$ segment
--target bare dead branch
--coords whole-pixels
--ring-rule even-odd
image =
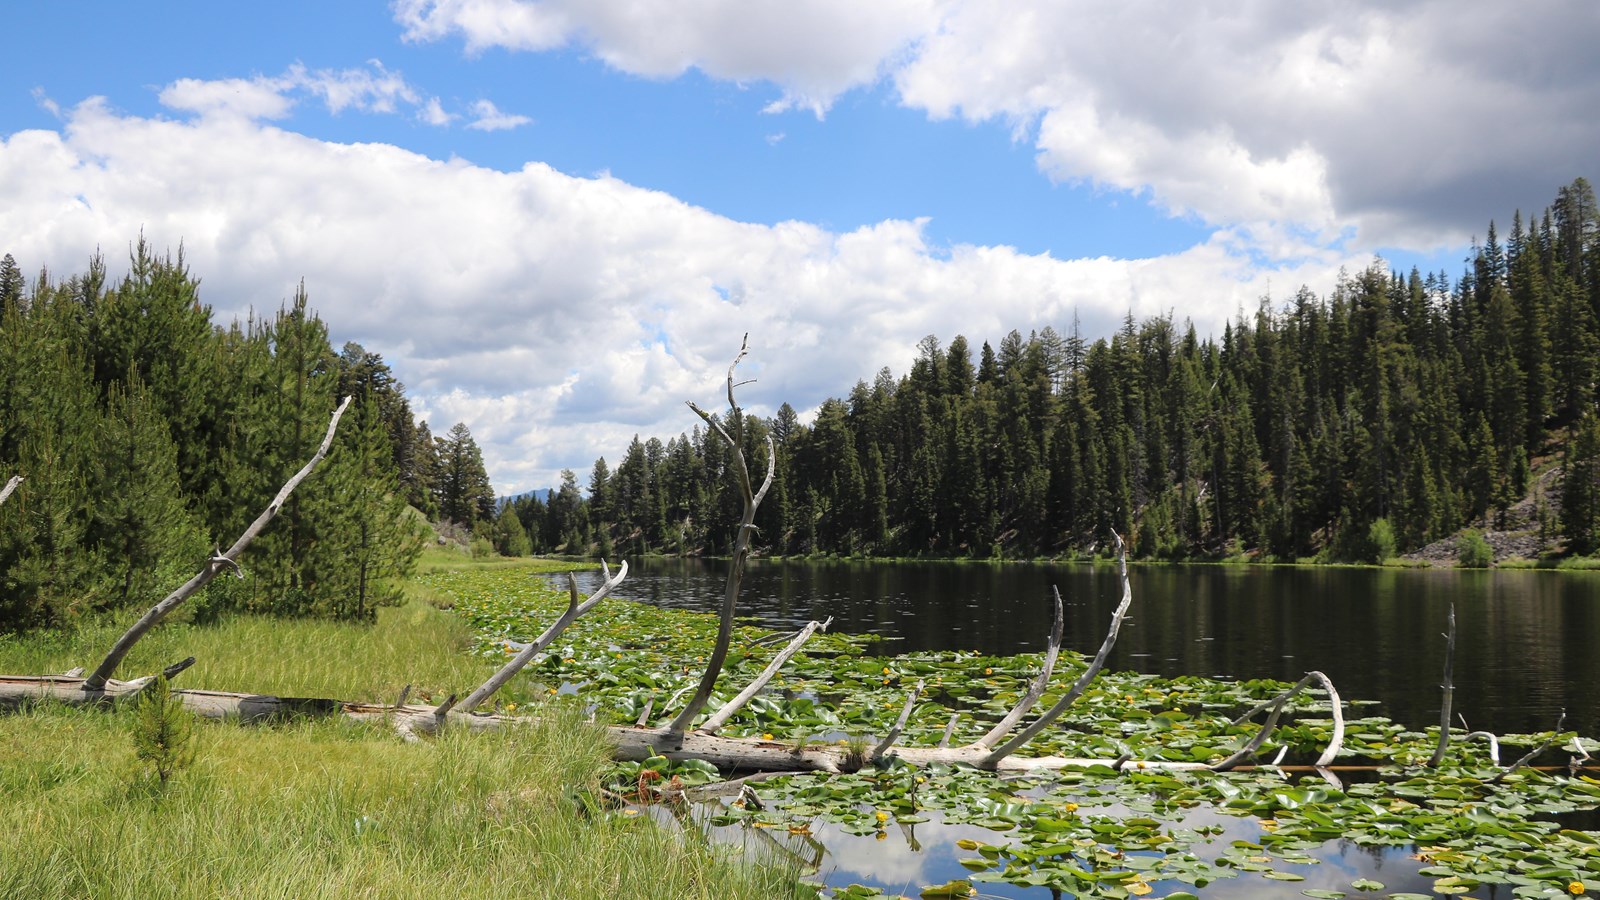
[[[1236,728],[1256,715],[1282,701],[1286,702],[1308,686],[1314,680],[1319,681],[1328,695],[1333,723],[1333,729],[1329,745],[1313,766],[1324,767],[1330,765],[1341,750],[1345,729],[1341,698],[1328,676],[1318,670],[1307,673],[1301,680],[1280,694],[1259,704],[1235,719],[1231,724]]]
[[[523,647],[519,653],[460,703],[460,712],[471,712],[483,703],[539,654],[575,620],[595,607],[625,579],[629,564],[624,559],[614,577],[602,560],[604,581],[600,588],[580,603],[575,580],[569,573],[569,585],[570,597],[568,609],[535,640]],[[442,703],[435,713],[441,716],[450,709]]]
[[[1126,547],[1121,537],[1114,533],[1117,543],[1123,596],[1113,615],[1107,635],[1098,653],[1067,693],[1049,709],[1005,744],[986,755],[980,765],[984,768],[997,768],[1002,760],[1019,749],[1058,718],[1081,696],[1103,667],[1115,643],[1133,597],[1127,569]]]
[[[743,450],[743,416],[734,397],[734,370],[747,352],[747,336],[729,369],[727,387],[731,435],[716,419],[690,402],[689,407],[718,432],[729,446],[735,477],[745,502],[742,516],[735,533],[735,543],[720,616],[717,639],[701,679],[686,705],[664,730],[663,739],[669,745],[681,743],[682,737],[708,702],[725,661],[731,640],[738,595],[749,550],[756,512],[772,482],[775,470],[775,445],[768,435],[768,470],[766,479],[758,491],[753,488]]]
[[[1493,765],[1497,767],[1501,766],[1500,757],[1500,745],[1496,735],[1486,731],[1474,731],[1467,734],[1463,739],[1469,741],[1480,738],[1484,739],[1489,743],[1490,751],[1490,758]]]
[[[826,630],[833,620],[831,616],[824,622],[813,621],[807,624],[783,650],[779,652],[763,671],[742,691],[720,709],[697,730],[707,733],[713,733],[720,728],[770,681],[787,661],[794,656],[815,633]]]
[[[895,723],[887,734],[874,749],[871,755],[872,760],[881,759],[898,739],[904,728],[914,707],[916,701],[924,689],[924,682],[919,680],[908,696],[900,714]]]
[[[10,478],[2,489],[0,487],[0,504],[4,503],[14,491],[24,480],[23,476],[19,475],[15,475]]]
[[[1439,737],[1435,750],[1428,763],[1428,767],[1438,767],[1442,762],[1450,741],[1451,714],[1454,688],[1452,678],[1453,662],[1456,640],[1456,619],[1454,602],[1450,607],[1448,618],[1447,649],[1442,688],[1442,699]]]
[[[121,661],[141,637],[225,568],[235,567],[241,554],[277,514],[292,492],[325,457],[331,446],[339,421],[353,399],[346,396],[334,412],[323,440],[310,460],[284,484],[272,501],[225,553],[207,560],[198,573],[170,594],[138,620],[113,646],[105,658],[83,684],[83,690],[92,692],[103,690]]]
[[[956,712],[951,714],[937,747],[944,748],[948,747],[956,726],[960,717],[960,713]]]
[[[1563,709],[1554,731],[1537,746],[1487,782],[1489,784],[1498,784],[1505,778],[1528,764],[1536,757],[1550,747],[1558,735],[1563,731],[1566,714]]]
[[[1285,704],[1297,689],[1299,685],[1281,693],[1268,703],[1271,710],[1267,720],[1252,738],[1239,750],[1225,759],[1208,767],[1213,771],[1228,771],[1256,753],[1275,729]]]
[[[162,676],[170,680],[196,663],[196,658],[192,655],[183,660],[168,666],[162,671]]]
[[[1041,669],[1025,694],[996,726],[975,743],[980,746],[992,748],[1011,731],[1042,697],[1047,687],[1060,651],[1064,626],[1064,607],[1058,588],[1052,587],[1054,595],[1054,619]]]

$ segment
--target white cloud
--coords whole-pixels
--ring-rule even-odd
[[[436,97],[430,97],[418,113],[418,118],[427,124],[442,127],[459,117],[444,110],[440,100]]]
[[[714,77],[734,81],[769,80],[783,88],[784,98],[774,109],[796,106],[822,114],[838,93],[877,80],[882,65],[900,53],[936,19],[943,0],[809,0],[630,0],[624,3],[589,0],[399,0],[394,13],[408,40],[429,41],[460,33],[470,53],[492,46],[531,51],[549,50],[572,42],[588,47],[598,57],[620,70],[650,77],[671,78],[694,66]]]
[[[331,112],[337,114],[349,108],[375,113],[394,113],[401,102],[411,108],[422,104],[416,90],[408,84],[400,73],[388,71],[378,59],[368,61],[368,67],[337,70],[324,69],[312,71],[297,63],[291,67],[285,77],[289,84],[322,98]]]
[[[473,130],[494,131],[513,129],[532,122],[530,117],[502,112],[489,100],[481,99],[472,104],[472,112],[475,117],[466,127]]]
[[[204,116],[237,116],[249,119],[281,119],[290,114],[294,101],[285,94],[293,86],[286,79],[257,77],[252,79],[237,78],[216,80],[181,79],[164,88],[159,95],[160,102],[169,108],[197,113]]]
[[[386,68],[380,60],[373,59],[364,67],[337,69],[310,69],[297,61],[280,75],[212,80],[184,78],[162,88],[158,98],[164,106],[204,117],[252,120],[280,120],[289,116],[301,95],[318,98],[329,112],[337,115],[349,110],[375,114],[392,114],[407,111],[423,123],[444,128],[461,115],[447,111],[438,96],[426,96],[406,80],[403,73]],[[528,117],[500,112],[490,100],[477,100],[470,108],[474,118],[466,127],[484,131],[505,130],[532,122]],[[59,116],[59,108],[46,98],[40,101]]]
[[[738,222],[611,177],[575,178],[534,162],[512,173],[427,158],[386,144],[331,144],[258,122],[211,115],[179,122],[120,115],[93,99],[68,111],[64,129],[21,131],[0,142],[0,232],[26,270],[79,271],[97,246],[111,257],[141,230],[158,246],[180,243],[219,319],[278,308],[302,277],[337,341],[356,340],[387,358],[437,432],[465,420],[480,443],[501,491],[551,485],[559,468],[586,469],[596,455],[619,453],[633,434],[668,436],[694,427],[682,401],[717,404],[720,380],[743,332],[751,333],[752,354],[740,371],[760,380],[741,393],[753,411],[769,414],[785,400],[805,410],[886,364],[903,373],[924,334],[996,341],[1010,328],[1069,327],[1076,310],[1088,335],[1107,334],[1127,311],[1142,316],[1173,311],[1209,331],[1240,308],[1252,309],[1270,282],[1286,292],[1305,282],[1327,290],[1339,265],[1365,263],[1320,253],[1291,267],[1257,268],[1223,236],[1172,256],[1139,260],[1061,260],[999,246],[929,247],[922,222],[892,220],[840,234],[801,222],[761,225]]]
[[[1159,6],[1079,0],[897,0],[875,3],[835,0],[399,0],[394,12],[408,40],[435,40],[459,34],[471,51],[493,46],[532,51],[577,44],[619,70],[666,78],[693,67],[727,81],[770,81],[784,92],[773,111],[799,106],[822,112],[842,92],[890,76],[903,103],[933,116],[1000,121],[1037,146],[1039,167],[1052,178],[1141,195],[1173,213],[1254,233],[1293,228],[1320,241],[1430,249],[1463,243],[1491,217],[1550,199],[1559,185],[1591,172],[1600,138],[1599,18],[1588,0],[1562,0],[1534,5],[1408,0],[1397,3],[1286,4],[1275,0],[1204,0]]]

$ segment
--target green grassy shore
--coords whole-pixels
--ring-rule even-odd
[[[772,898],[794,893],[795,874],[758,866],[675,833],[645,817],[600,811],[593,790],[609,758],[601,731],[568,713],[552,715],[533,728],[490,734],[448,733],[440,739],[408,744],[386,729],[334,719],[265,726],[203,721],[196,724],[197,760],[162,788],[135,759],[132,710],[80,709],[47,703],[0,717],[0,798],[7,834],[0,846],[0,898],[296,897],[508,897]],[[486,676],[490,663],[466,655],[468,629],[415,585],[405,605],[382,610],[375,626],[360,626],[239,616],[209,626],[169,625],[148,636],[122,666],[124,676],[147,673],[191,654],[199,660],[174,686],[392,702],[408,682],[414,693],[460,691]],[[92,665],[123,627],[120,622],[0,641],[0,673],[32,674]]]

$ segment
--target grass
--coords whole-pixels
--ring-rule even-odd
[[[272,728],[244,728],[229,723],[201,722],[197,762],[162,789],[135,770],[127,714],[47,705],[0,719],[0,756],[17,763],[0,767],[0,803],[7,809],[7,845],[0,857],[0,894],[9,897],[606,897],[713,898],[782,896],[783,873],[745,866],[726,855],[686,842],[647,819],[584,809],[582,797],[608,759],[600,733],[560,715],[524,731],[486,734],[455,733],[425,744],[410,744],[368,727],[330,720]]]
[[[796,873],[746,864],[727,848],[715,849],[658,825],[652,818],[598,808],[594,788],[610,761],[602,731],[551,705],[532,727],[499,733],[451,732],[436,740],[408,744],[384,728],[336,719],[250,727],[214,720],[197,723],[197,761],[163,788],[142,772],[134,756],[131,710],[80,709],[45,703],[0,717],[0,808],[6,809],[7,839],[0,853],[0,897],[551,897],[768,898],[794,895]],[[491,663],[465,655],[469,630],[421,585],[411,585],[405,606],[383,609],[372,626],[237,616],[212,625],[167,625],[144,638],[123,665],[122,677],[146,674],[192,653],[199,660],[175,686],[391,702],[405,683],[436,692],[470,689],[492,671]],[[79,629],[0,639],[0,672],[30,674],[93,666],[126,624],[119,619]]]

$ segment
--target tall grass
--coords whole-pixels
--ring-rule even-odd
[[[487,734],[449,733],[437,741],[410,745],[376,729],[333,719],[266,729],[205,721],[197,732],[201,750],[194,766],[161,790],[135,774],[126,714],[46,705],[0,719],[0,805],[6,809],[7,841],[0,853],[0,897],[552,897],[767,898],[793,895],[794,875],[745,865],[723,853],[681,841],[649,821],[587,808],[584,800],[608,757],[601,733],[557,711],[529,729]]]
[[[492,671],[489,663],[465,655],[472,636],[463,622],[425,601],[426,587],[408,584],[409,601],[403,606],[380,608],[374,625],[248,615],[231,616],[214,625],[167,624],[145,635],[121,665],[117,675],[125,679],[154,672],[191,654],[197,658],[195,666],[176,679],[175,687],[199,686],[214,690],[361,701],[393,701],[406,683],[419,691],[457,691],[475,686]],[[0,673],[41,674],[95,666],[140,610],[68,631],[0,637]]]
[[[552,703],[531,727],[475,735],[461,728],[421,743],[406,743],[381,726],[331,719],[262,727],[204,720],[196,727],[197,760],[164,787],[152,783],[136,763],[130,710],[78,709],[44,703],[0,718],[0,804],[7,834],[0,848],[0,898],[295,897],[508,897],[772,898],[795,895],[795,873],[751,865],[731,854],[670,833],[649,818],[597,808],[595,787],[610,758],[603,732]],[[441,608],[449,599],[413,583],[404,606],[380,609],[374,626],[234,615],[212,625],[167,624],[145,636],[123,664],[122,677],[147,674],[191,654],[199,661],[175,686],[353,700],[392,701],[405,683],[414,685],[414,695],[465,691],[485,678],[493,664],[464,654],[471,637],[463,622]],[[59,632],[0,637],[0,673],[34,674],[94,665],[128,623],[119,619]],[[439,559],[433,565],[484,565],[465,560]],[[534,570],[563,567],[511,561]]]

